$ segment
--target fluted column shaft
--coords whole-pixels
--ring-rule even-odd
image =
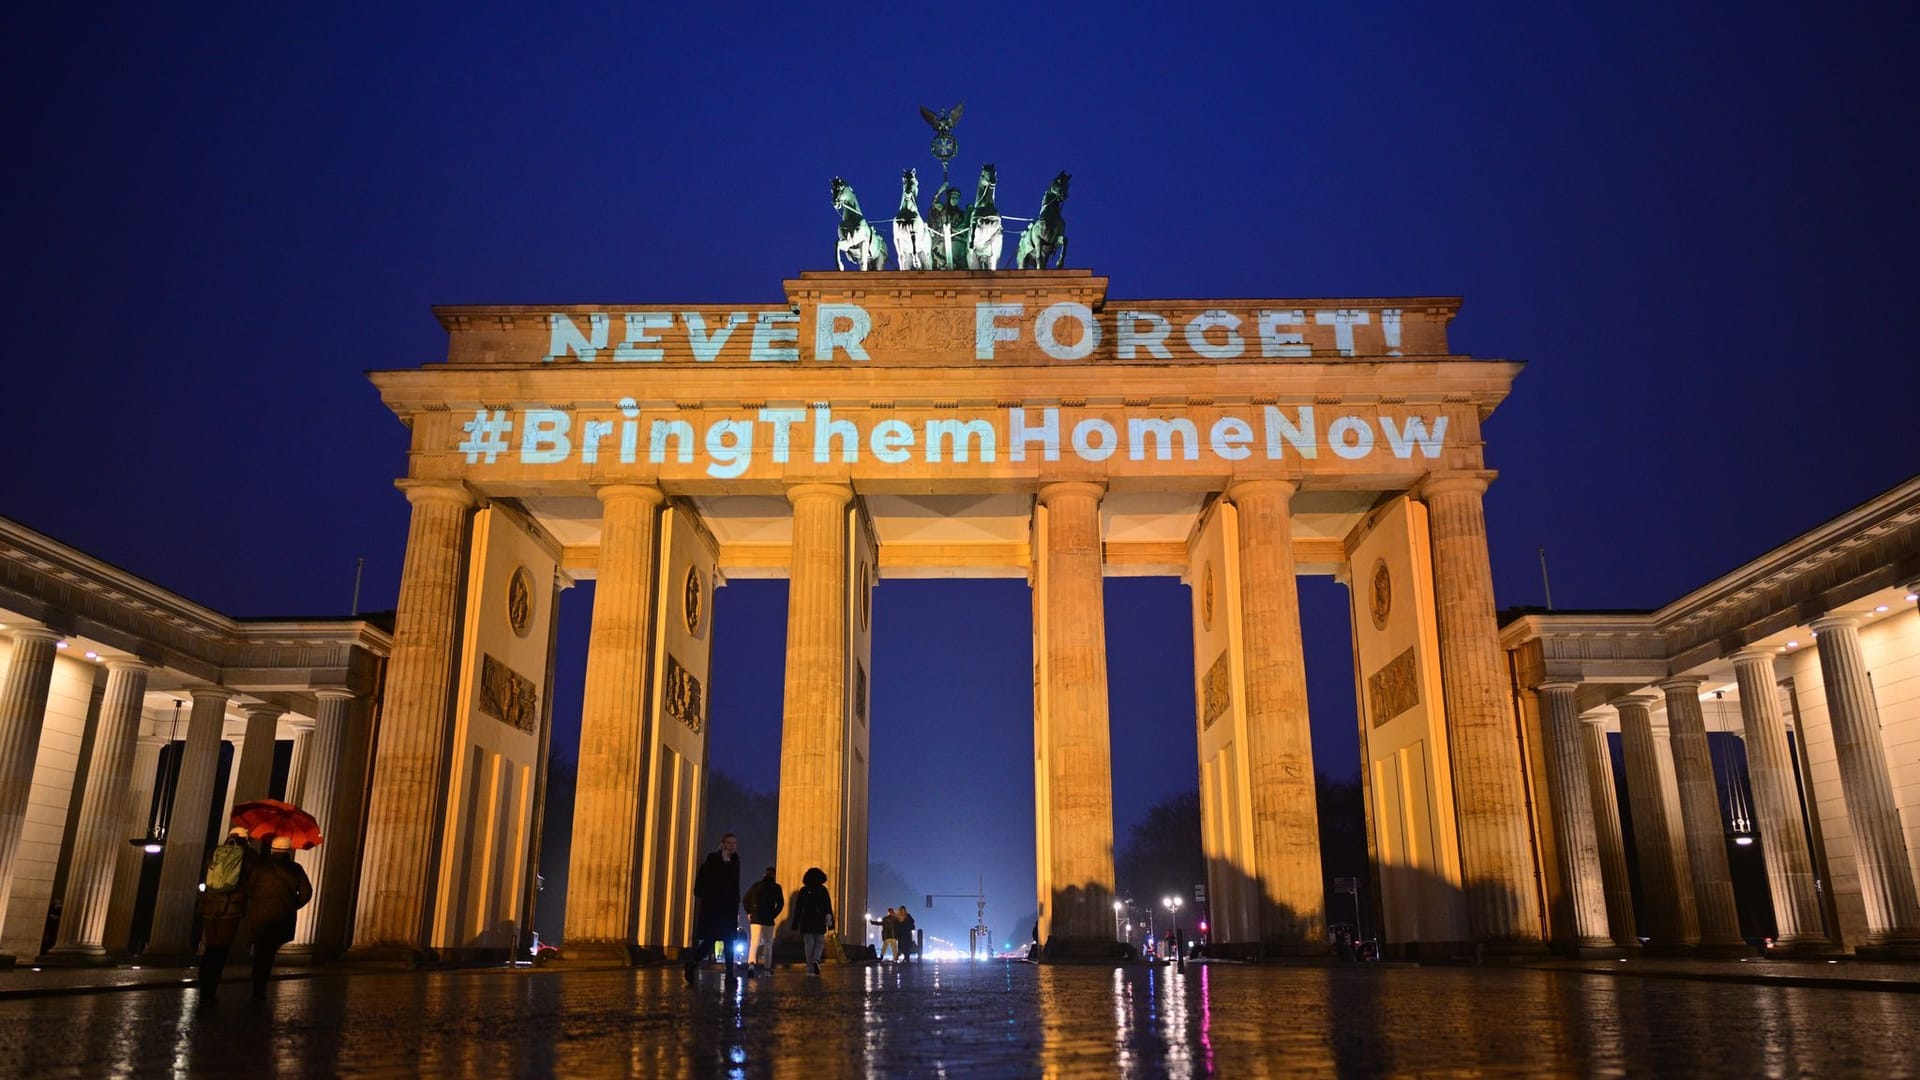
[[[1704,718],[1698,696],[1703,679],[1678,677],[1659,684],[1666,699],[1669,736],[1700,934],[1702,948],[1744,948],[1725,847],[1720,806]]]
[[[352,869],[340,855],[342,838],[335,836],[340,761],[354,695],[346,689],[323,689],[316,692],[317,708],[313,724],[302,726],[307,744],[302,759],[299,805],[315,818],[325,841],[321,846],[296,853],[296,859],[308,873],[314,892],[311,902],[298,912],[294,945],[312,948],[316,943],[316,934],[325,905],[340,903],[339,892]]]
[[[1292,544],[1290,503],[1297,486],[1290,481],[1264,480],[1234,484],[1227,494],[1236,511],[1246,709],[1246,781],[1252,799],[1254,856],[1262,901],[1258,918],[1262,941],[1270,947],[1300,951],[1325,952],[1324,899],[1302,633]]]
[[[159,884],[147,953],[159,956],[185,956],[192,951],[191,931],[206,850],[207,824],[212,811],[226,708],[232,692],[222,688],[195,688],[191,692],[192,702],[186,739],[182,747]]]
[[[243,710],[246,717],[243,738],[234,772],[231,801],[235,805],[268,797],[270,790],[278,721],[283,712],[279,707],[250,705]]]
[[[1045,485],[1037,495],[1046,512],[1044,571],[1037,582],[1036,611],[1043,613],[1045,631],[1037,636],[1046,651],[1046,812],[1050,816],[1048,924],[1054,942],[1111,942],[1114,879],[1112,785],[1100,511],[1104,490],[1098,484],[1071,482]]]
[[[1745,737],[1749,781],[1753,794],[1776,927],[1776,945],[1786,947],[1828,944],[1815,887],[1815,878],[1784,721],[1778,702],[1772,655],[1761,651],[1744,651],[1733,656]]]
[[[14,877],[15,860],[24,831],[26,814],[45,716],[57,643],[62,635],[41,627],[23,627],[12,631],[12,649],[0,695],[0,927],[4,923]]]
[[[1682,876],[1677,869],[1672,830],[1651,720],[1649,699],[1629,698],[1614,702],[1619,714],[1627,771],[1627,781],[1644,908],[1640,913],[1640,929],[1648,935],[1650,945],[1670,947],[1696,944],[1697,936],[1689,934],[1681,903]]]
[[[818,866],[828,875],[827,890],[837,898],[835,914],[843,928],[860,913],[844,910],[847,868],[842,865],[846,824],[846,671],[848,648],[848,508],[854,495],[849,487],[836,484],[802,484],[787,489],[793,512],[783,708],[776,864],[780,880],[796,887],[807,869]]]
[[[138,827],[133,821],[134,763],[149,666],[136,660],[113,660],[107,664],[108,675],[70,860],[57,940],[51,952],[57,956],[104,957],[108,915],[119,858]]]
[[[1601,720],[1583,718],[1583,761],[1587,774],[1595,835],[1604,884],[1608,924],[1614,945],[1637,948],[1639,944],[1611,757],[1605,726]]]
[[[355,948],[371,955],[394,953],[410,956],[424,950],[426,908],[432,887],[430,859],[444,814],[440,788],[449,715],[449,688],[472,496],[458,483],[402,481],[412,512],[370,791],[354,937]]]
[[[1484,474],[1435,476],[1423,485],[1419,495],[1428,508],[1440,653],[1464,883],[1471,932],[1478,941],[1533,946],[1539,942],[1538,893],[1523,779],[1524,771],[1507,696],[1508,673],[1499,643],[1482,500],[1488,477]]]
[[[143,870],[147,859],[157,857],[130,843],[122,843],[117,849],[110,899],[105,920],[103,946],[110,955],[129,951],[133,917]],[[164,735],[151,734],[138,736],[131,769],[127,841],[147,834],[153,807],[161,754],[168,743]]]
[[[1867,945],[1920,945],[1920,903],[1892,789],[1875,697],[1858,640],[1856,618],[1833,615],[1813,622],[1845,803],[1855,840],[1860,885],[1868,921]]]
[[[643,838],[639,834],[649,764],[646,759],[650,732],[646,688],[652,649],[651,597],[658,512],[666,497],[657,487],[638,484],[601,485],[596,492],[602,504],[602,533],[587,658],[574,815],[574,841],[570,853],[564,939],[570,950],[622,954],[636,942],[635,914]]]
[[[1576,948],[1605,948],[1612,944],[1609,934],[1607,906],[1587,766],[1583,758],[1584,737],[1577,704],[1577,685],[1570,682],[1549,682],[1538,687],[1545,724],[1547,776],[1554,826],[1554,837],[1570,922],[1561,939]]]
[[[288,722],[293,732],[292,746],[287,777],[284,789],[284,800],[297,806],[305,807],[303,802],[309,751],[311,747],[314,724],[312,720],[300,717],[291,717]]]

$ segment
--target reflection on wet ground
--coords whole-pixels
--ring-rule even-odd
[[[178,988],[0,1001],[0,1076],[207,1075],[670,1075],[828,1078],[842,1076],[1252,1076],[1502,1072],[1516,1074],[1913,1075],[1919,1068],[1920,994],[1621,978],[1532,970],[1190,966],[1184,974],[1169,968],[1037,967],[999,963],[829,969],[817,979],[792,970],[734,985],[709,972],[696,989],[683,985],[677,970],[372,973],[279,982],[263,1004],[232,993],[210,1004]]]

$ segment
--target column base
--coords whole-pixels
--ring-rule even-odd
[[[1775,939],[1771,946],[1763,950],[1763,955],[1787,958],[1821,958],[1846,956],[1847,952],[1822,935],[1798,935],[1792,937]]]
[[[1569,959],[1588,960],[1621,959],[1629,956],[1629,950],[1614,943],[1609,939],[1584,939],[1579,941],[1557,945],[1552,951]]]
[[[629,943],[590,941],[576,944],[563,942],[558,948],[558,956],[546,963],[567,967],[632,967],[663,962],[666,958],[664,950]]]
[[[402,967],[414,967],[437,962],[438,958],[433,950],[403,945],[376,945],[351,949],[339,958],[342,963],[352,965]]]
[[[1056,963],[1083,963],[1114,964],[1128,960],[1132,951],[1128,946],[1111,938],[1079,939],[1055,936],[1050,938],[1042,949],[1039,957],[1043,962]]]
[[[80,968],[112,966],[115,961],[102,946],[70,945],[56,947],[38,958],[38,963],[47,966]]]
[[[1704,941],[1693,947],[1692,954],[1695,958],[1708,959],[1724,959],[1747,958],[1757,955],[1758,951],[1743,940],[1729,941]]]
[[[6,953],[0,953],[0,970],[6,970],[14,968],[17,964],[17,959],[14,955]]]
[[[1900,938],[1891,940],[1873,941],[1856,947],[1855,955],[1864,959],[1887,960],[1920,960],[1920,938]]]
[[[1646,959],[1681,959],[1694,957],[1696,953],[1697,943],[1679,942],[1656,942],[1650,941],[1643,944],[1641,954]]]

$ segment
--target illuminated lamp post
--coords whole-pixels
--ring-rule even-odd
[[[1179,929],[1178,913],[1183,901],[1179,896],[1168,896],[1163,899],[1163,904],[1171,913],[1173,924],[1173,932],[1177,965],[1184,971],[1184,948]]]

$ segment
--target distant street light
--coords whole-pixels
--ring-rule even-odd
[[[1172,913],[1173,925],[1173,939],[1177,965],[1184,971],[1184,947],[1179,928],[1179,917],[1178,912],[1182,905],[1182,899],[1177,896],[1168,896],[1163,898],[1163,905]]]
[[[1116,920],[1116,933],[1118,940],[1125,941],[1127,937],[1125,930],[1125,924],[1122,919],[1122,913],[1126,905],[1121,901],[1116,899],[1113,903],[1113,908]]]

